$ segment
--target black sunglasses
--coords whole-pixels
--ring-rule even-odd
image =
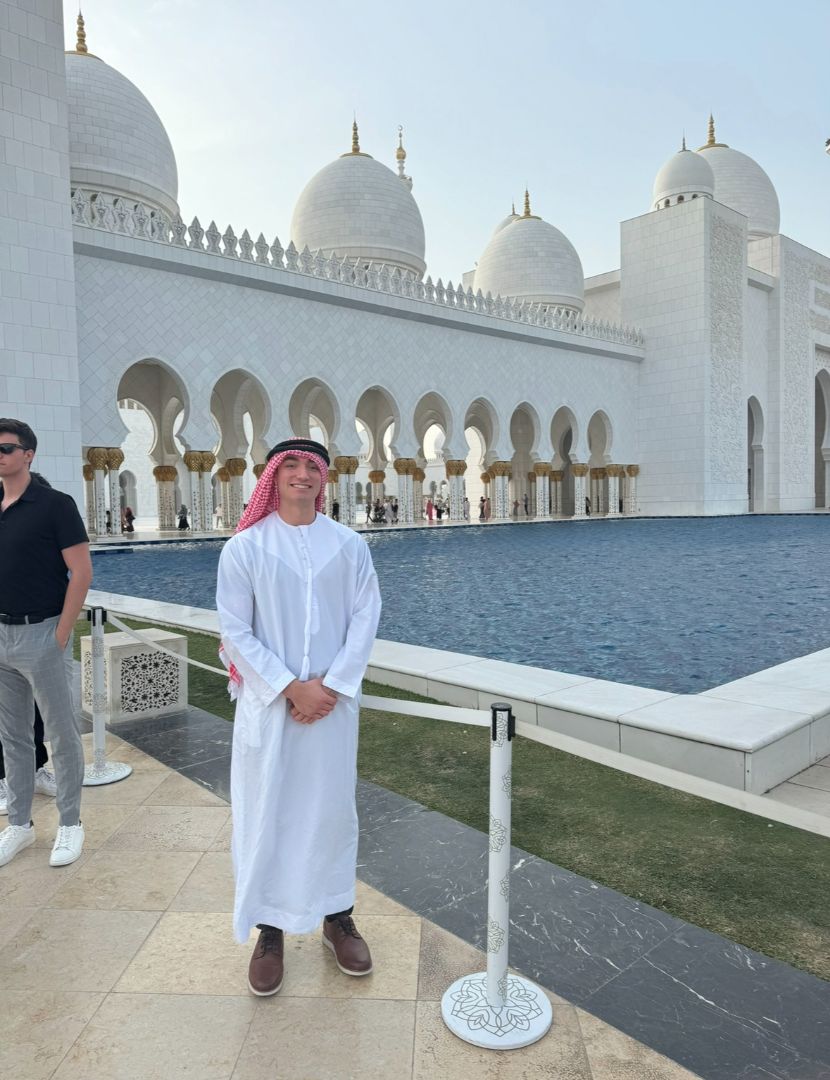
[[[24,451],[30,448],[18,443],[0,443],[0,454],[7,456],[11,455],[16,449],[20,449]]]

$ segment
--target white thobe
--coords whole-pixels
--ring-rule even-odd
[[[274,926],[290,933],[310,933],[326,915],[347,909],[354,903],[358,828],[355,800],[359,694],[380,616],[379,589],[368,546],[358,534],[318,513],[310,526],[290,526],[274,512],[226,542],[218,568],[217,605],[224,650],[243,678],[236,705],[231,772],[232,845],[235,879],[234,931],[238,941],[246,941],[257,922]],[[292,720],[283,690],[294,679],[319,678],[339,696],[333,712],[310,725]]]

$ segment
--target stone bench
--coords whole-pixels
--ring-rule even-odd
[[[141,629],[142,635],[178,654],[182,659],[178,660],[137,640],[125,632],[104,634],[104,671],[108,716],[108,722],[169,714],[185,709],[188,703],[187,636],[158,628]],[[92,714],[92,668],[91,635],[81,638],[81,692],[82,713],[90,719]]]

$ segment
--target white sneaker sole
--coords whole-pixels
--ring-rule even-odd
[[[81,848],[75,853],[68,853],[66,849],[62,848],[60,854],[56,854],[54,850],[50,856],[49,865],[53,867],[60,867],[72,864],[79,859],[83,852],[83,842]]]
[[[263,991],[256,990],[251,984],[250,980],[248,980],[248,987],[250,992],[256,996],[264,997],[276,995],[281,989],[283,982],[281,981],[277,987],[271,990]]]
[[[0,867],[9,864],[19,852],[32,845],[35,841],[35,835],[34,828],[30,828],[31,835],[21,845],[17,847],[15,851],[5,856],[0,855]]]
[[[340,971],[347,975],[355,977],[360,977],[371,974],[373,970],[373,965],[365,971],[357,971],[351,970],[341,965],[337,957],[333,943],[323,934],[321,938],[323,943],[332,953],[335,959],[336,964]]]

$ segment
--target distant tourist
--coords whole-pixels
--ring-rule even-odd
[[[112,534],[112,513],[110,509],[105,510],[105,526],[107,534]]]
[[[131,507],[127,506],[124,512],[124,531],[128,533],[134,532],[134,525],[135,515]]]
[[[223,508],[221,505],[217,505],[214,509],[213,515],[214,523],[214,528],[218,529],[223,527]]]
[[[441,500],[437,500],[435,506],[435,512],[437,520],[440,523],[442,520],[444,509],[443,503]]]
[[[485,513],[485,521],[490,521],[492,514],[491,501],[489,497],[486,497],[484,509]]]
[[[516,519],[518,518],[519,510],[519,502],[518,498],[515,498],[513,504],[513,518]]]
[[[178,530],[186,530],[189,528],[188,517],[188,509],[185,504],[182,504],[179,509],[178,514]]]
[[[396,497],[393,497],[390,505],[391,515],[391,520],[393,524],[397,524],[398,522],[399,505]]]
[[[526,517],[530,517],[529,497],[529,493],[525,492],[523,499],[524,510]]]
[[[463,516],[464,520],[470,520],[470,502],[467,496],[465,494],[463,501]]]
[[[326,448],[310,440],[292,439],[274,446],[236,533],[225,545],[220,557],[216,598],[224,657],[237,703],[231,769],[235,895],[233,926],[237,941],[246,942],[254,926],[260,931],[248,968],[248,987],[257,997],[278,993],[284,978],[284,934],[310,934],[323,922],[322,943],[333,952],[338,969],[348,976],[367,976],[372,970],[372,956],[352,917],[355,899],[358,832],[355,785],[360,690],[380,616],[380,595],[368,545],[360,535],[327,519],[322,512],[329,457]],[[292,948],[292,958],[306,955]]]
[[[0,835],[0,867],[10,862],[18,852],[36,842],[31,816],[36,771],[32,742],[33,699],[41,711],[48,730],[56,772],[59,825],[49,861],[52,866],[65,866],[81,857],[85,833],[79,816],[84,775],[84,751],[67,672],[67,650],[71,649],[73,630],[93,577],[87,532],[72,497],[31,479],[30,468],[37,446],[37,438],[27,423],[13,419],[0,419],[0,612],[0,737],[4,747],[9,825]]]
[[[426,504],[426,516],[429,523],[432,523],[434,515],[434,504],[431,498],[432,497],[428,497]]]
[[[486,505],[485,498],[482,494],[479,501],[479,521],[485,521],[485,515]]]
[[[586,516],[591,516],[591,500],[587,495],[585,498],[585,510]]]

